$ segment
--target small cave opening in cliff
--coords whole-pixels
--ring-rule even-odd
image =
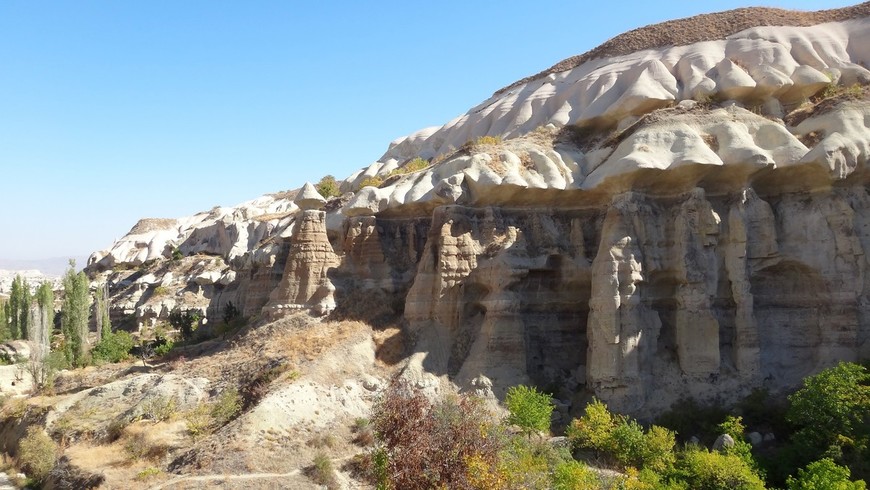
[[[791,260],[786,260],[760,270],[751,276],[750,282],[754,303],[754,314],[758,329],[762,375],[766,378],[779,380],[791,384],[797,383],[815,368],[821,339],[820,323],[824,314],[823,307],[830,299],[825,282],[817,271],[802,263]]]
[[[567,381],[579,372],[585,374],[587,347],[587,325],[591,292],[591,276],[589,269],[572,267],[573,262],[568,256],[552,255],[547,260],[546,268],[529,270],[528,274],[512,288],[520,297],[519,313],[524,325],[527,376],[538,386],[565,386]]]

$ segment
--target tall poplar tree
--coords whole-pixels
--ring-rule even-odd
[[[99,343],[101,339],[106,337],[112,332],[109,314],[110,302],[109,304],[108,283],[96,288],[94,295],[94,315],[97,333],[97,342]]]
[[[55,311],[54,308],[54,293],[52,285],[49,281],[43,281],[37,290],[35,295],[39,314],[35,316],[39,317],[39,325],[35,324],[31,326],[32,333],[30,339],[45,347],[49,347],[51,334],[54,324]]]
[[[0,341],[4,341],[10,338],[9,328],[9,324],[7,318],[8,301],[4,301],[0,303]]]
[[[30,311],[31,297],[28,283],[20,275],[16,275],[12,283],[10,297],[7,303],[6,312],[7,320],[9,323],[9,334],[12,339],[16,339],[27,338],[30,319]]]
[[[90,306],[89,283],[87,276],[82,272],[75,273],[75,261],[71,260],[70,266],[63,279],[64,295],[61,313],[61,325],[65,340],[65,355],[72,366],[83,366],[85,362],[85,345],[87,341],[88,323]]]

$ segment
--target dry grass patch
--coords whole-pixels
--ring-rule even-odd
[[[275,193],[267,194],[277,200],[281,200],[282,199],[291,201],[295,199],[300,189],[296,189],[292,190],[288,190],[280,191]]]
[[[64,447],[79,440],[95,440],[110,441],[116,439],[126,423],[119,420],[123,407],[112,406],[102,407],[87,407],[81,402],[75,404],[57,418],[51,428],[51,434]]]
[[[131,489],[146,488],[168,477],[164,472],[154,473],[155,465],[146,460],[132,461],[121,442],[109,445],[78,444],[67,449],[64,454],[69,460],[71,464],[87,472],[102,475],[105,479],[104,488],[120,488]],[[147,478],[138,478],[138,475],[148,468],[152,468]]]
[[[499,156],[490,160],[487,164],[488,167],[499,176],[504,177],[507,173],[507,168],[503,162]]]
[[[181,424],[177,422],[156,424],[142,421],[131,424],[123,430],[121,435],[116,444],[123,448],[123,452],[127,457],[128,464],[143,461],[162,464],[174,448],[179,447],[182,440],[180,436]]]
[[[528,151],[523,151],[518,154],[522,167],[528,170],[536,170],[534,163]]]
[[[798,125],[806,119],[824,114],[833,110],[843,103],[851,101],[870,100],[870,86],[855,85],[845,86],[830,84],[816,95],[810,98],[808,103],[803,104],[795,110],[789,113],[784,119],[786,124],[793,127]]]
[[[275,339],[276,344],[280,346],[282,351],[291,359],[299,361],[312,361],[318,358],[329,349],[345,342],[362,331],[371,329],[368,325],[360,321],[339,321],[337,322],[329,322],[313,325],[309,328],[302,331],[293,332],[279,339]]]
[[[705,143],[713,152],[718,153],[719,147],[719,143],[718,139],[715,135],[709,134],[705,134],[701,136]]]

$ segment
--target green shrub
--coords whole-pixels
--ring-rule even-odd
[[[160,285],[154,288],[152,295],[152,297],[160,297],[165,296],[169,294],[169,289],[165,286]]]
[[[175,400],[169,397],[158,396],[150,399],[143,403],[142,408],[142,417],[157,422],[165,421],[169,419],[177,413],[177,408]]]
[[[764,483],[742,459],[735,455],[716,452],[710,452],[702,448],[690,448],[682,453],[677,465],[677,471],[681,478],[692,490],[764,490]]]
[[[625,416],[612,414],[603,402],[595,399],[586,406],[581,418],[573,420],[565,432],[573,448],[595,450],[599,455],[608,456],[624,468],[630,467],[641,468],[656,472],[669,472],[673,467],[676,457],[675,453],[676,439],[675,433],[663,427],[653,425],[646,431],[634,420]]]
[[[382,178],[377,176],[366,177],[363,181],[361,181],[359,185],[359,189],[366,187],[380,187],[384,182]]]
[[[237,318],[241,316],[241,313],[231,300],[224,305],[222,318],[224,323],[228,324],[232,322]]]
[[[671,470],[676,460],[675,454],[676,438],[675,433],[665,428],[653,424],[644,435],[643,446],[641,452],[642,468],[650,470],[659,473],[664,473]]]
[[[200,314],[198,311],[189,309],[185,310],[175,308],[169,315],[169,322],[172,327],[179,330],[182,340],[188,342],[193,339],[193,335],[198,326],[200,318]]]
[[[129,359],[131,350],[134,345],[133,337],[128,333],[124,331],[116,331],[103,336],[99,343],[95,345],[92,351],[92,356],[95,361],[109,362],[111,363],[120,362]]]
[[[56,463],[57,457],[57,447],[53,440],[43,431],[41,427],[33,426],[29,426],[25,437],[18,442],[18,460],[20,465],[28,475],[37,481],[43,481],[48,475]]]
[[[792,438],[804,461],[798,461],[798,465],[823,457],[829,456],[837,462],[849,466],[853,474],[859,477],[867,477],[870,473],[870,372],[859,364],[843,362],[804,380],[804,387],[789,397],[790,406],[787,412],[787,419],[798,428]]]
[[[507,420],[509,424],[517,425],[529,436],[536,432],[549,431],[551,415],[554,407],[549,395],[539,392],[536,388],[519,385],[509,388],[505,398],[505,404],[510,413]]]
[[[421,157],[416,157],[409,161],[400,167],[395,169],[390,172],[389,177],[397,175],[403,175],[419,171],[424,169],[429,166],[429,162]]]
[[[210,433],[219,428],[225,425],[235,418],[241,411],[243,404],[243,400],[238,390],[234,388],[227,388],[211,403],[201,403],[195,408],[185,414],[187,432],[195,439],[202,435]]]
[[[154,355],[160,357],[166,356],[174,347],[174,342],[169,339],[165,339],[163,343],[154,348]]]
[[[162,474],[162,471],[158,468],[152,467],[148,467],[136,473],[135,480],[140,481],[146,481]]]
[[[547,442],[539,440],[534,440],[523,437],[512,437],[504,450],[499,453],[498,469],[499,479],[504,482],[504,488],[538,489],[545,490],[551,487],[551,475],[550,470],[564,461],[570,459],[568,455],[561,455]]]
[[[464,149],[470,149],[481,146],[494,146],[498,145],[502,143],[502,138],[498,136],[481,136],[476,138],[465,143],[463,146]]]
[[[851,99],[859,99],[863,94],[863,87],[859,84],[853,84],[849,86],[843,85],[839,85],[835,83],[829,83],[819,92],[812,98],[817,102],[829,98],[840,96],[844,96]]]
[[[331,461],[327,455],[319,451],[314,457],[313,464],[310,470],[310,476],[315,483],[326,486],[330,490],[338,489],[339,488],[334,469]]]
[[[389,456],[387,452],[382,446],[374,450],[371,454],[371,475],[377,490],[385,490],[390,488],[390,469]]]
[[[611,434],[611,440],[609,444],[616,460],[624,467],[641,467],[645,439],[643,429],[636,421],[623,417],[619,417],[620,421],[616,425]]]
[[[327,199],[339,196],[340,194],[339,186],[334,176],[330,175],[325,175],[315,186],[316,189],[321,196]]]
[[[187,412],[185,415],[186,428],[189,435],[195,440],[201,436],[211,432],[213,421],[210,407],[206,404],[201,404],[192,410]]]
[[[573,447],[580,449],[591,449],[599,453],[612,451],[612,433],[616,425],[617,421],[603,402],[594,398],[584,409],[584,414],[578,419],[574,419],[566,430],[566,434]]]
[[[789,477],[787,481],[788,490],[862,490],[866,489],[866,485],[863,480],[853,481],[850,480],[851,475],[849,469],[845,467],[837,465],[834,461],[828,458],[825,458],[810,464],[804,469],[799,469],[797,478]]]
[[[601,488],[601,484],[593,471],[583,464],[577,461],[572,460],[559,463],[554,468],[551,480],[553,490],[597,490]]]
[[[236,417],[241,411],[243,400],[237,389],[231,387],[226,389],[218,396],[216,401],[211,405],[211,416],[213,420],[213,424],[218,427],[225,425]]]
[[[729,415],[725,419],[718,427],[719,432],[731,436],[734,441],[734,445],[725,449],[726,453],[735,455],[741,458],[745,463],[756,471],[758,471],[758,463],[753,459],[751,444],[747,442],[744,434],[745,428],[742,421],[742,417]]]

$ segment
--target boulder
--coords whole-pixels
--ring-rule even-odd
[[[722,434],[717,437],[711,449],[714,451],[722,451],[735,445],[735,441],[730,435],[726,434]]]

